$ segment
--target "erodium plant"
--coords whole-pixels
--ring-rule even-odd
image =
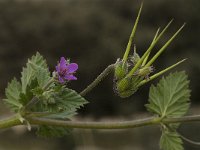
[[[167,30],[173,21],[170,21],[162,31],[158,29],[150,45],[143,55],[139,56],[136,50],[136,46],[132,46],[132,45],[143,5],[141,6],[126,49],[123,57],[118,59],[115,63],[110,65],[90,84],[80,93],[69,88],[67,82],[73,82],[78,79],[75,74],[78,69],[78,65],[76,63],[72,63],[69,59],[62,57],[56,65],[55,70],[51,73],[48,68],[46,61],[38,52],[28,60],[26,65],[22,70],[21,79],[19,80],[15,78],[9,82],[5,92],[6,98],[3,100],[5,103],[15,115],[9,117],[4,119],[0,120],[0,128],[7,128],[19,125],[26,125],[29,131],[33,125],[37,125],[37,134],[41,136],[50,137],[54,136],[59,137],[63,136],[71,131],[72,128],[97,129],[119,129],[132,128],[150,125],[160,125],[162,133],[160,140],[160,148],[164,150],[183,150],[183,139],[189,142],[192,142],[177,132],[178,127],[185,122],[200,121],[200,115],[184,116],[187,113],[190,106],[190,93],[188,77],[184,71],[172,73],[166,77],[164,77],[159,81],[157,85],[151,85],[149,92],[149,99],[148,104],[146,104],[147,111],[153,114],[152,117],[139,120],[126,121],[122,122],[83,122],[71,121],[72,117],[77,114],[77,110],[89,102],[84,97],[110,73],[114,73],[114,92],[122,98],[130,97],[142,86],[185,61],[184,59],[157,73],[154,70],[153,64],[180,32],[183,28],[185,24],[182,25],[157,52],[154,56],[151,56],[151,52]],[[133,55],[128,54],[133,49]]]

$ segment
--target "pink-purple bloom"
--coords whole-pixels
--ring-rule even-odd
[[[68,61],[63,57],[61,57],[60,61],[56,67],[56,72],[58,76],[58,79],[60,83],[64,83],[65,81],[76,80],[78,79],[73,75],[78,68],[78,65],[75,63],[69,63],[69,61]]]

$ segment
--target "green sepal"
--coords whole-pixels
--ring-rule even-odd
[[[136,47],[133,54],[130,58],[129,57],[130,61],[134,64],[133,65],[137,64],[137,62],[141,59],[139,55],[136,51]]]
[[[153,67],[149,66],[151,67],[143,67],[136,72],[137,75],[140,76],[146,77],[151,73],[153,72]]]

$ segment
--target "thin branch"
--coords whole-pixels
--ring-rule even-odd
[[[89,85],[81,92],[80,93],[81,96],[84,96],[89,92],[101,82],[113,69],[114,71],[114,64],[112,64],[108,66],[95,80]]]
[[[192,145],[200,146],[200,142],[197,142],[187,138],[181,134],[179,132],[180,137],[185,141]]]

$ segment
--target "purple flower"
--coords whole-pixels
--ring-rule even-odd
[[[76,80],[78,79],[73,75],[78,68],[78,65],[75,63],[69,63],[69,61],[68,61],[63,57],[61,57],[60,61],[56,67],[56,72],[58,76],[58,79],[60,83],[64,83],[65,81]]]

